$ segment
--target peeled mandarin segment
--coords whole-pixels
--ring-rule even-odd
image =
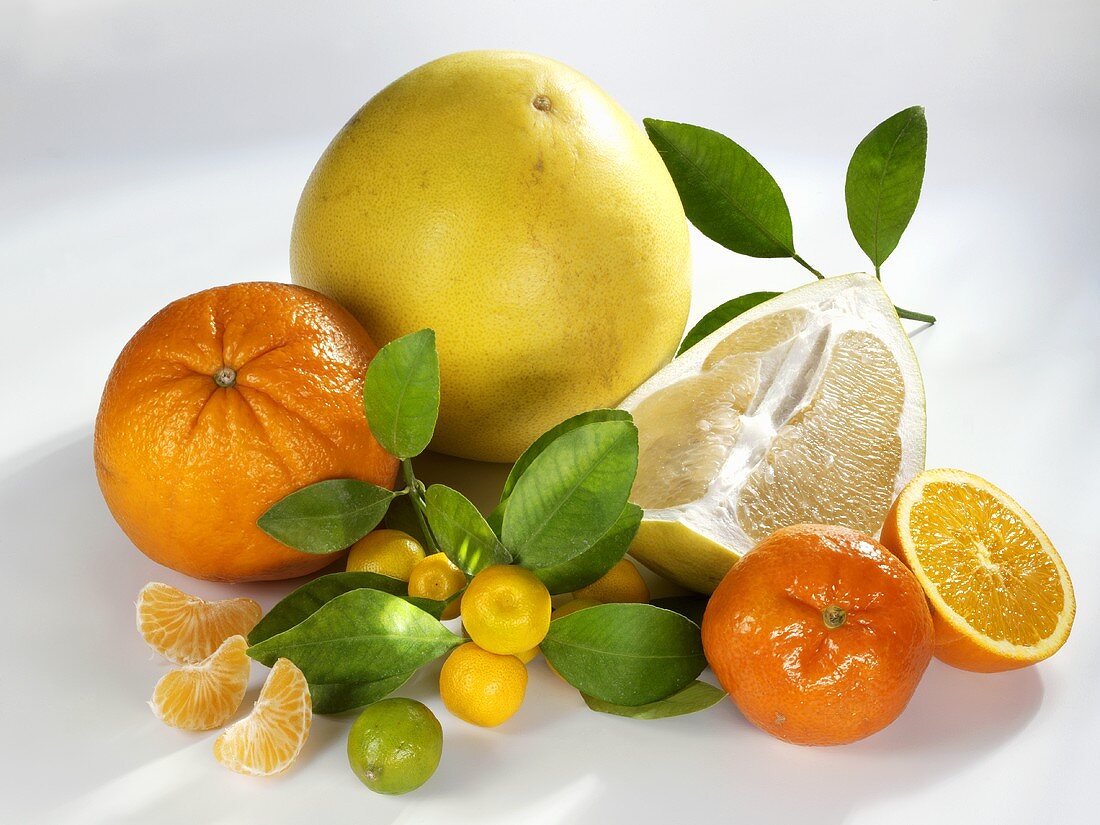
[[[312,704],[307,681],[301,671],[288,659],[279,659],[271,670],[254,707],[248,716],[225,729],[214,743],[214,754],[217,761],[235,772],[255,776],[268,776],[283,771],[291,765],[299,754],[308,736],[312,720]]]
[[[201,662],[209,656],[228,638],[235,635],[247,636],[262,616],[262,609],[259,604],[249,598],[237,598],[208,602],[162,583],[151,582],[142,589],[136,605],[137,625],[142,637],[155,650],[177,664]]]
[[[201,663],[184,666],[167,674],[157,683],[150,705],[155,715],[167,724],[182,729],[199,731],[212,729],[225,724],[241,705],[248,683],[250,660],[246,654],[247,643],[243,636],[237,635],[226,640],[217,650]]]
[[[872,534],[877,533],[893,499],[895,479],[901,465],[902,448],[898,430],[904,404],[905,384],[895,358],[877,337],[865,332],[849,331],[839,336],[812,401],[782,426],[760,465],[753,470],[742,489],[736,515],[749,538],[760,541],[779,528],[798,523],[836,524]]]
[[[954,470],[929,470],[903,491],[884,531],[884,540],[896,548],[912,567],[928,593],[938,620],[937,655],[954,665],[973,670],[994,671],[1027,665],[1052,655],[1067,639],[1075,612],[1075,603],[1069,576],[1057,551],[1027,512],[1002,491],[975,475]]]

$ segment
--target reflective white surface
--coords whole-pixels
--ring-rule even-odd
[[[1100,402],[1100,245],[1096,231],[1100,110],[1099,7],[1090,2],[722,3],[378,3],[140,2],[136,0],[9,1],[0,10],[0,552],[6,561],[0,656],[0,821],[77,823],[366,821],[475,823],[652,821],[833,822],[1092,821],[1100,801],[1096,778],[1098,656],[1100,441],[1092,422]],[[961,466],[989,477],[1028,506],[1061,550],[1076,585],[1079,607],[1074,633],[1058,657],[1029,670],[989,677],[933,664],[904,716],[878,736],[844,749],[802,749],[771,740],[745,723],[728,703],[696,716],[645,723],[594,714],[538,661],[523,710],[502,728],[485,731],[458,722],[440,707],[429,667],[403,691],[433,706],[445,727],[444,757],[436,776],[416,794],[399,798],[375,796],[358,784],[345,763],[346,718],[319,718],[299,763],[284,776],[262,782],[228,773],[212,760],[213,734],[187,734],[164,727],[144,705],[164,668],[135,633],[132,603],[144,582],[160,579],[210,598],[243,591],[270,607],[290,585],[224,586],[191,581],[148,561],[127,543],[100,499],[91,464],[91,427],[102,384],[117,352],[137,327],[169,300],[211,285],[246,279],[286,279],[289,225],[301,186],[326,142],[361,103],[397,75],[437,55],[479,46],[521,48],[557,57],[590,75],[635,115],[694,122],[724,131],[757,155],[785,188],[801,255],[830,274],[867,266],[847,228],[842,199],[844,169],[854,145],[879,119],[916,102],[929,110],[930,152],[923,202],[883,276],[898,304],[938,314],[941,323],[914,336],[929,400],[929,466]],[[718,302],[754,289],[785,288],[806,280],[793,262],[744,260],[697,236],[693,320]],[[501,470],[430,458],[424,473],[488,497]],[[248,705],[267,671],[256,665]]]

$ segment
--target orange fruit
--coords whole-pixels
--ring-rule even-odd
[[[160,679],[155,688],[150,706],[157,717],[167,724],[179,728],[196,731],[209,730],[224,724],[236,712],[242,701],[248,684],[250,661],[246,653],[247,643],[243,636],[237,635],[227,639],[207,658],[196,664],[190,664],[170,672]]]
[[[504,722],[517,712],[524,699],[528,678],[526,666],[516,655],[499,654],[483,649],[473,642],[468,642],[455,649],[447,658],[440,673],[440,695],[445,705],[452,714],[466,722],[485,727],[494,727]]]
[[[214,742],[214,755],[218,762],[235,772],[256,776],[266,776],[281,772],[290,766],[299,754],[309,734],[312,720],[312,704],[307,682],[303,674],[290,660],[283,658],[276,662],[268,676],[253,709],[248,716],[225,729]]]
[[[262,608],[254,600],[242,597],[208,602],[163,583],[150,582],[140,592],[136,606],[138,629],[145,641],[156,651],[177,664],[201,662],[217,649],[225,639],[235,635],[247,636],[262,616]]]
[[[1006,493],[978,476],[960,470],[936,469],[921,473],[903,489],[889,513],[882,531],[882,542],[911,568],[930,600],[935,631],[935,655],[947,663],[966,670],[989,672],[1021,668],[1049,657],[1061,647],[1069,636],[1075,613],[1075,601],[1071,581],[1062,559],[1036,521]]]
[[[724,578],[708,603],[701,630],[706,658],[725,689],[749,721],[778,738],[798,744],[827,745],[852,742],[877,732],[895,719],[906,706],[930,660],[933,643],[932,622],[923,592],[912,573],[878,542],[849,528],[797,524],[774,532],[743,557]]]
[[[376,348],[359,323],[333,301],[307,289],[275,283],[245,283],[207,290],[168,304],[135,334],[117,359],[105,387],[95,427],[94,456],[99,485],[113,515],[132,542],[154,561],[196,578],[227,581],[279,579],[304,575],[331,564],[332,556],[299,553],[264,533],[255,522],[269,507],[293,491],[320,480],[345,476],[391,487],[399,464],[376,443],[366,422],[362,402],[362,379]]]

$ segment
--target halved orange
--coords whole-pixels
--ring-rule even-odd
[[[163,583],[151,582],[140,591],[136,607],[138,630],[148,644],[171,661],[178,664],[203,662],[228,638],[235,635],[247,636],[262,616],[262,608],[254,600],[242,597],[208,602]]]
[[[246,653],[247,643],[243,636],[235,635],[226,640],[208,658],[197,664],[188,664],[167,674],[157,683],[150,705],[155,715],[167,724],[181,729],[197,731],[209,730],[225,724],[241,705],[248,684],[250,660]]]
[[[312,718],[312,704],[307,682],[301,671],[288,659],[279,659],[272,669],[250,714],[227,728],[214,743],[214,757],[226,767],[239,773],[256,776],[266,776],[281,772],[290,766],[299,754],[309,734]]]
[[[1076,612],[1071,580],[1060,556],[1035,520],[1010,496],[978,476],[954,468],[923,471],[904,488],[888,514],[882,531],[881,542],[905,561],[921,583],[931,604],[936,635],[935,655],[947,663],[966,670],[992,672],[1020,668],[1050,657],[1065,643]]]

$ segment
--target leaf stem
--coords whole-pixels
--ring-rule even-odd
[[[881,283],[881,272],[880,265],[876,263],[875,268],[875,273],[876,279],[880,281]]]
[[[440,552],[425,515],[425,503],[421,491],[422,485],[415,477],[411,460],[405,459],[401,462],[404,477],[409,495],[417,521],[430,553],[436,553]]]
[[[794,260],[810,272],[817,278],[822,280],[826,277],[820,272],[814,268],[800,256],[796,253],[792,254],[793,261]]]
[[[937,319],[932,315],[909,310],[895,306],[895,310],[900,318],[923,322],[931,325],[935,324]]]

